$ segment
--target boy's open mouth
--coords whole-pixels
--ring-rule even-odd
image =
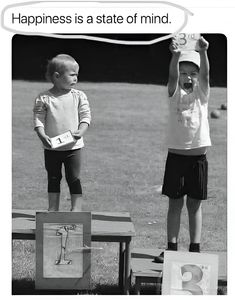
[[[189,83],[184,83],[184,88],[187,89],[192,89],[193,86],[191,82],[187,82]]]

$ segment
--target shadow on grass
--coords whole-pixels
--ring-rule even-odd
[[[75,295],[79,294],[90,295],[121,295],[122,293],[117,285],[96,285],[94,289],[81,291],[61,290],[35,290],[35,282],[32,280],[23,279],[21,280],[12,280],[12,295]],[[152,285],[142,287],[141,292],[142,295],[156,295],[156,286]],[[227,286],[219,286],[218,288],[217,295],[227,295]],[[129,294],[134,294],[134,290],[132,287]]]
[[[68,291],[52,290],[39,290],[35,289],[35,281],[26,279],[21,279],[19,280],[13,280],[12,283],[12,295],[71,295],[78,294],[75,292]]]
[[[22,279],[20,280],[13,280],[12,283],[12,295],[70,295],[85,294],[92,295],[121,295],[122,293],[118,286],[116,285],[96,285],[94,289],[88,290],[79,291],[63,290],[39,290],[35,289],[35,280]]]

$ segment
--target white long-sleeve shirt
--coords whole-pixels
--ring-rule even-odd
[[[90,125],[91,117],[89,103],[86,96],[84,92],[75,89],[71,89],[71,91],[66,94],[59,96],[55,96],[49,91],[44,92],[39,94],[35,100],[33,109],[34,115],[34,128],[39,127],[44,127],[45,133],[47,135],[51,138],[58,135],[62,134],[69,130],[72,132],[76,131],[79,127],[79,124],[84,122]],[[78,149],[84,146],[83,138],[79,138],[74,144],[61,147],[56,150],[60,151]],[[51,149],[50,147],[45,149]]]

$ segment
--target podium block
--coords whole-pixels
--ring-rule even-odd
[[[87,212],[36,212],[36,278],[35,283],[36,289],[66,289],[75,290],[90,289],[90,275],[91,253],[91,213]]]
[[[165,251],[164,254],[163,275],[162,290],[162,295],[217,295],[218,279],[218,255],[214,254],[196,253],[189,252],[171,251]]]

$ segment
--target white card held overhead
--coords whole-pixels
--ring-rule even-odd
[[[199,45],[198,47],[199,40],[201,36],[200,34],[195,34],[197,33],[192,34],[180,33],[174,37],[179,46],[180,49],[184,51],[188,51],[197,50],[195,51],[199,50]]]
[[[60,135],[54,137],[50,139],[51,143],[51,145],[53,149],[61,147],[75,142],[75,140],[71,132],[72,131],[68,131]]]

